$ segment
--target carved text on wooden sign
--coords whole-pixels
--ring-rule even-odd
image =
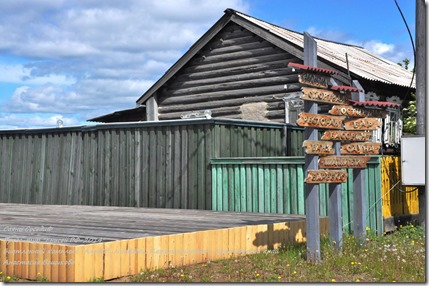
[[[343,170],[308,170],[306,180],[305,178],[305,183],[313,184],[326,183],[343,183],[347,181],[347,177],[348,177],[347,171]]]
[[[305,88],[306,87],[302,88],[302,99],[305,100],[324,103],[335,104],[346,104],[348,99],[346,95],[328,90],[317,89],[313,88]]]
[[[346,120],[344,124],[346,130],[376,130],[381,124],[381,122],[377,119],[379,118],[358,118],[360,119]]]
[[[328,155],[333,154],[336,152],[333,148],[333,142],[327,141],[321,141],[305,140],[303,143],[303,147],[305,147],[305,150],[306,154],[311,154]]]
[[[343,144],[341,147],[341,154],[350,155],[375,155],[379,154],[379,150],[381,146],[381,143],[369,142],[361,142],[357,143],[353,143]]]
[[[300,83],[316,87],[323,88],[327,88],[329,83],[330,77],[320,75],[311,73],[303,73],[299,75],[299,81]]]
[[[387,113],[386,111],[380,110],[370,109],[366,109],[355,107],[348,105],[334,105],[329,112],[329,113],[333,115],[337,115],[353,117],[386,117]]]
[[[342,123],[345,117],[334,116],[305,113],[300,113],[297,121],[297,125],[307,127],[317,128],[328,129],[342,129]]]
[[[372,133],[363,131],[344,131],[330,130],[326,130],[323,134],[321,138],[323,140],[344,141],[368,141],[371,137]]]
[[[366,165],[370,158],[371,157],[365,156],[324,156],[326,157],[321,157],[319,160],[319,167],[322,168],[366,168],[367,165]]]

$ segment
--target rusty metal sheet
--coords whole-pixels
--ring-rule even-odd
[[[314,114],[308,113],[300,113],[298,119],[296,123],[300,126],[307,127],[327,129],[342,129],[342,124],[345,117],[325,115]]]
[[[320,158],[318,164],[319,164],[319,168],[329,168],[327,169],[334,168],[366,168],[367,164],[368,160],[369,162],[370,157],[366,156],[326,156]]]
[[[341,93],[322,89],[308,88],[305,87],[301,89],[303,94],[301,98],[304,100],[332,104],[346,104],[348,101],[349,97]]]
[[[346,120],[344,124],[345,129],[348,130],[376,130],[381,124],[381,122],[377,119],[379,118],[373,118],[365,117],[367,118],[362,118],[350,120]]]
[[[329,110],[329,114],[334,115],[346,116],[353,117],[376,117],[385,118],[387,114],[387,111],[371,109],[367,109],[363,108],[355,107],[348,105],[335,105]]]
[[[358,141],[369,141],[372,135],[372,132],[358,131],[344,131],[330,130],[326,130],[323,134],[321,140],[345,141],[350,141],[354,142]]]
[[[312,73],[303,73],[299,75],[299,82],[303,84],[315,87],[322,88],[327,88],[330,81],[330,77],[326,76],[324,76]]]
[[[347,182],[347,178],[348,176],[347,171],[343,170],[308,170],[307,175],[305,179],[305,183],[313,184],[324,183],[342,183]]]
[[[303,146],[305,149],[306,154],[313,154],[326,155],[335,154],[335,150],[333,148],[333,142],[327,141],[322,141],[306,140],[303,142]]]
[[[379,150],[381,146],[381,143],[369,142],[361,142],[357,143],[353,143],[343,144],[341,147],[341,154],[348,155],[377,155],[379,154]]]

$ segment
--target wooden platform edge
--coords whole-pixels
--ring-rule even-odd
[[[107,280],[139,273],[146,270],[163,269],[170,267],[176,267],[258,253],[270,250],[276,250],[284,243],[301,243],[306,241],[305,219],[271,224],[253,225],[221,229],[140,238],[93,244],[73,246],[33,242],[0,240],[0,270],[5,274],[25,279],[36,280],[38,276],[47,278],[50,282],[88,282],[96,278]],[[320,220],[321,234],[327,235],[329,231],[329,219],[323,216]]]

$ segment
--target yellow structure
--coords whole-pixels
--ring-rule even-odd
[[[305,218],[288,222],[258,225],[250,225],[231,228],[201,231],[169,235],[155,236],[101,243],[76,246],[18,241],[0,241],[0,270],[10,276],[14,275],[21,278],[35,280],[38,275],[45,277],[52,282],[87,282],[95,278],[102,278],[106,280],[140,273],[141,271],[193,264],[262,252],[266,250],[276,249],[283,243],[294,243],[305,242]],[[321,235],[327,235],[329,231],[329,219],[325,217],[320,220]]]
[[[418,195],[417,187],[410,186],[404,187],[401,183],[401,166],[400,157],[396,156],[383,156],[381,160],[382,192],[382,202],[383,218],[397,217],[405,215],[419,214]]]

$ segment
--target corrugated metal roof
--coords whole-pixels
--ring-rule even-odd
[[[383,107],[400,107],[400,104],[391,102],[372,101],[368,101],[360,102],[352,100],[349,100],[350,104],[351,102],[353,106],[364,106]]]
[[[322,68],[314,67],[301,64],[295,63],[289,63],[288,66],[290,67],[299,68],[297,69],[307,70],[315,72],[324,73],[329,75],[338,74],[338,72],[333,70]]]
[[[350,71],[363,78],[370,80],[383,82],[389,84],[393,84],[406,87],[410,86],[412,76],[412,72],[406,70],[395,63],[373,54],[361,47],[334,42],[317,38],[314,38],[317,43],[318,56],[342,68],[347,69],[346,54],[347,52]],[[266,22],[237,11],[229,9],[237,15],[253,23],[275,35],[296,45],[303,48],[304,42],[302,33],[295,32]],[[414,78],[412,87],[415,88],[415,80]]]

